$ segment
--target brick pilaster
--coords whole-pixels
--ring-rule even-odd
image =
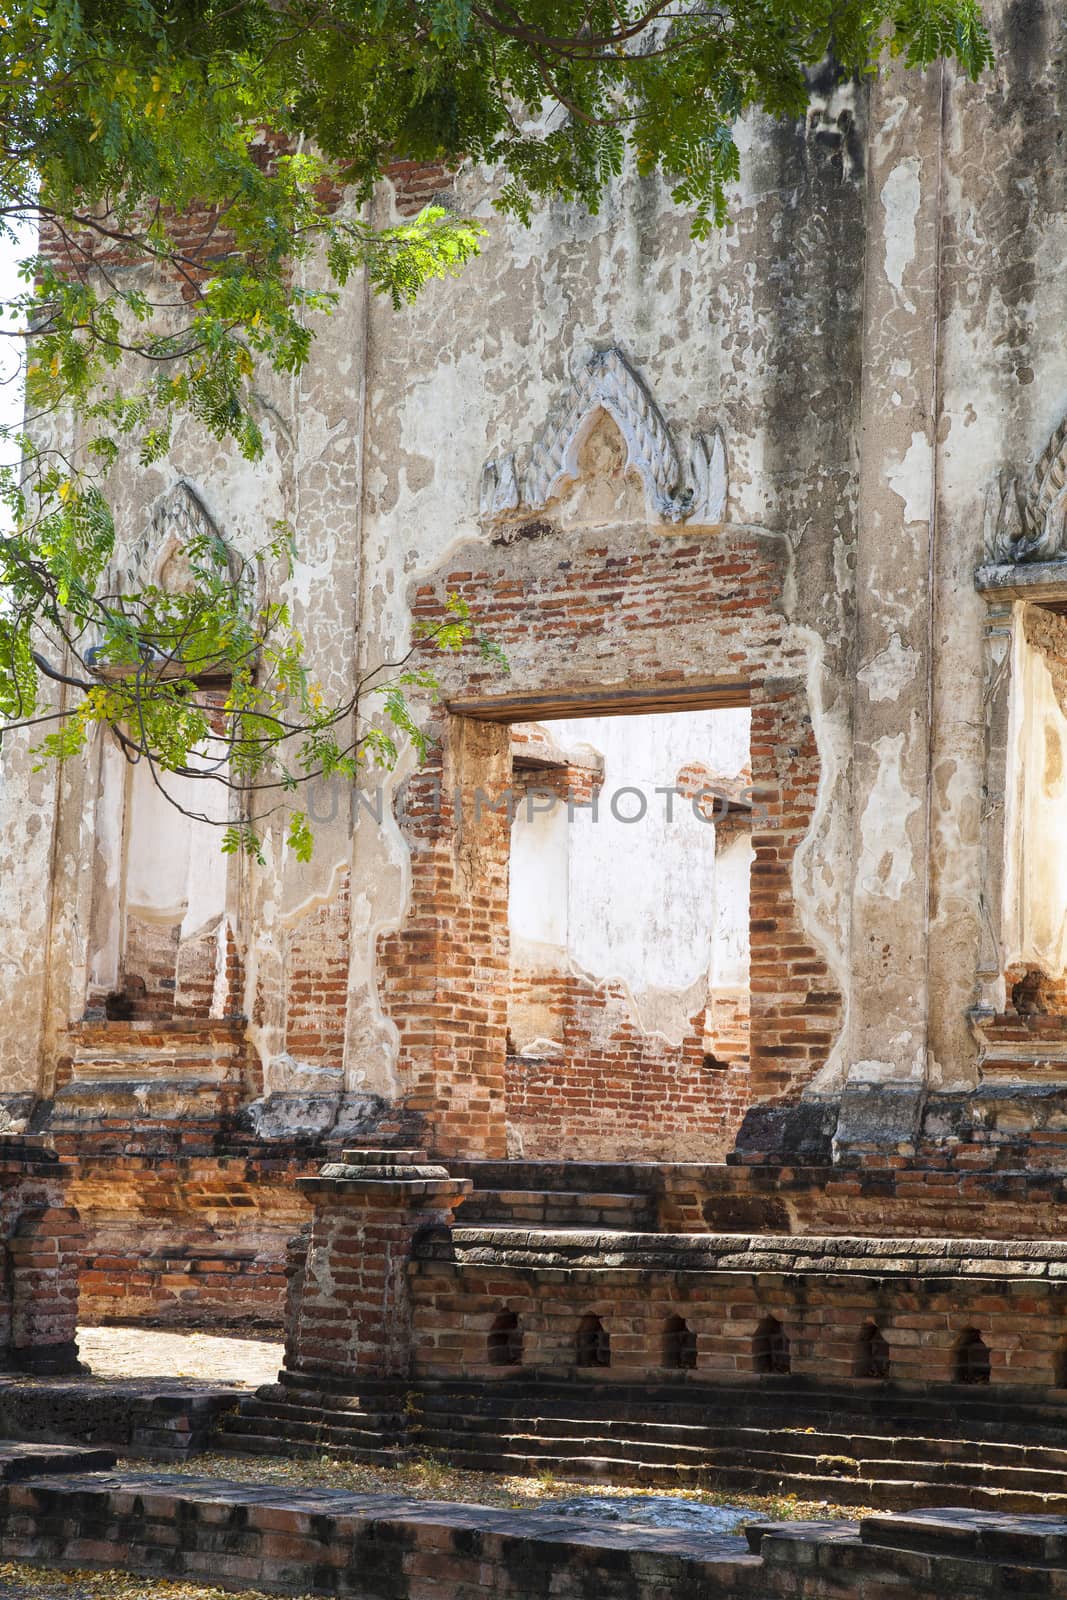
[[[471,1189],[471,1180],[451,1178],[444,1167],[428,1164],[422,1151],[350,1150],[337,1162],[326,1163],[317,1177],[296,1180],[314,1208],[304,1268],[291,1274],[286,1324],[286,1368],[292,1372],[383,1378],[406,1377],[412,1364],[412,1302],[408,1269],[416,1236],[429,1227],[451,1227],[453,1210]]]

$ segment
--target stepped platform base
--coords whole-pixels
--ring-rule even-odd
[[[97,1472],[0,1484],[0,1558],[63,1568],[115,1568],[146,1576],[205,1581],[224,1588],[366,1600],[424,1600],[445,1595],[479,1600],[664,1600],[820,1600],[831,1593],[839,1600],[898,1593],[919,1600],[1067,1595],[1067,1521],[928,1511],[908,1517],[869,1517],[862,1522],[784,1523],[751,1526],[746,1537],[709,1535],[566,1517],[549,1509],[521,1512],[320,1490],[295,1491],[220,1480]]]
[[[192,1380],[60,1378],[42,1379],[0,1377],[0,1439],[24,1441],[0,1448],[62,1456],[65,1445],[78,1457],[89,1455],[100,1460],[72,1459],[54,1470],[86,1470],[113,1464],[116,1454],[157,1461],[180,1460],[207,1448],[215,1429],[227,1413],[234,1412],[246,1390],[235,1385],[209,1384]],[[42,1466],[31,1470],[53,1470]]]
[[[1067,1193],[1067,1150],[1057,1172],[1037,1163],[1037,1146],[1013,1144],[965,1147],[947,1137],[920,1159],[876,1160],[873,1155],[858,1167],[760,1156],[723,1163],[609,1163],[570,1161],[446,1161],[452,1176],[471,1178],[475,1189],[456,1214],[459,1226],[571,1227],[676,1233],[854,1234],[1017,1239],[1059,1239]]]
[[[894,1509],[939,1506],[1067,1516],[1067,1403],[1041,1403],[1017,1390],[948,1385],[934,1395],[922,1387],[873,1382],[845,1387],[779,1377],[711,1386],[519,1383],[371,1382],[359,1386],[283,1373],[281,1383],[264,1386],[221,1421],[216,1446],[234,1454],[315,1458],[322,1455],[382,1466],[423,1451],[438,1454],[460,1469],[662,1488],[702,1488]]]
[[[67,1445],[34,1443],[0,1439],[0,1484],[9,1484],[54,1473],[65,1474],[105,1470],[113,1466],[116,1458],[113,1451]]]

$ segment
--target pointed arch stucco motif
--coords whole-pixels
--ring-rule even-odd
[[[225,551],[231,572],[236,576],[240,564],[195,489],[182,478],[170,487],[157,502],[147,519],[142,533],[129,550],[120,573],[120,593],[134,593],[150,585],[159,585],[169,560],[198,540],[216,540]]]
[[[186,480],[180,480],[164,496],[155,509],[151,519],[149,541],[151,581],[158,582],[163,575],[168,561],[176,554],[198,540],[214,540],[225,549],[228,563],[232,572],[237,564],[236,559],[198,494]]]
[[[491,519],[513,512],[541,510],[579,473],[579,453],[599,414],[606,413],[614,420],[627,448],[627,468],[637,471],[644,485],[650,518],[670,522],[718,523],[725,519],[728,484],[725,446],[721,432],[694,436],[685,469],[668,425],[643,382],[616,347],[594,353],[573,384],[563,404],[532,445],[527,466],[519,479],[514,453],[488,460],[482,472],[481,515]]]
[[[149,513],[143,531],[130,548],[118,572],[116,586],[119,593],[131,595],[153,586],[169,590],[179,581],[183,553],[199,541],[212,541],[224,555],[230,579],[240,587],[243,603],[250,609],[262,603],[265,580],[263,565],[259,560],[244,561],[230,541],[225,538],[197,490],[185,479],[180,479],[161,496]],[[167,572],[172,562],[176,563],[177,571]]]

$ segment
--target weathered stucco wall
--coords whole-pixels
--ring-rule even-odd
[[[464,167],[449,201],[491,229],[484,253],[459,282],[430,285],[415,308],[398,315],[351,284],[300,379],[262,378],[263,461],[250,466],[184,425],[168,462],[146,470],[123,461],[113,485],[124,542],[134,547],[166,493],[187,480],[226,539],[247,553],[284,517],[296,531],[300,558],[287,590],[325,692],[343,695],[362,671],[407,649],[412,622],[459,589],[509,654],[509,676],[465,656],[440,663],[446,706],[429,713],[442,742],[430,769],[472,784],[508,763],[496,733],[463,731],[471,716],[532,717],[529,701],[554,696],[555,715],[595,714],[597,696],[734,686],[734,704],[751,706],[753,785],[767,812],[752,864],[753,1099],[844,1096],[839,1145],[912,1137],[924,1083],[956,1093],[977,1083],[980,1060],[969,1013],[980,990],[1003,995],[1005,837],[988,821],[1011,785],[992,726],[1003,700],[973,579],[985,555],[1000,472],[1024,477],[1067,412],[1064,328],[1067,171],[1057,142],[1067,108],[1065,20],[1050,0],[993,0],[998,67],[976,86],[940,66],[920,77],[895,66],[859,88],[820,74],[803,124],[746,121],[731,226],[699,245],[657,181],[624,173],[595,217],[558,204],[523,231],[495,215],[492,176]],[[288,857],[280,817],[265,818],[267,866],[230,862],[223,897],[243,958],[243,1005],[277,1119],[262,1110],[262,1131],[328,1124],[343,1084],[353,1118],[401,1098],[468,1153],[504,1148],[492,1105],[504,1082],[504,1040],[491,990],[508,960],[496,902],[508,871],[502,834],[465,830],[405,757],[378,799],[316,793],[318,851],[310,868]],[[68,1023],[117,968],[122,898],[121,773],[99,747],[61,774],[34,774],[21,736],[6,749],[0,812],[0,1056],[5,1094],[50,1089]],[[588,406],[568,445],[575,475],[538,500],[528,470],[549,420],[597,381],[609,349],[620,351],[677,463],[662,481],[601,407]],[[373,207],[381,223],[397,215],[388,182]],[[698,489],[692,511],[666,503],[688,484]],[[474,904],[487,881],[495,910]]]

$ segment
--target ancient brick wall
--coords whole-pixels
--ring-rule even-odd
[[[53,1205],[23,1210],[7,1243],[9,1265],[7,1274],[11,1295],[8,1357],[25,1370],[42,1373],[73,1371],[76,1365],[75,1333],[79,1317],[79,1270],[85,1234],[78,1213],[71,1206]]]
[[[709,1070],[719,1070],[747,1066],[750,1044],[751,1002],[748,990],[721,988],[712,991],[704,1014],[703,1045],[705,1056],[704,1066]],[[707,1059],[708,1055],[714,1058],[715,1067]]]
[[[454,172],[441,162],[420,162],[399,160],[392,163],[386,173],[393,186],[396,210],[403,216],[414,216],[425,207],[451,194],[454,187]]]
[[[36,1139],[0,1139],[0,1247],[4,1266],[0,1279],[0,1362],[31,1372],[54,1373],[77,1369],[78,1276],[84,1242],[82,1223],[70,1200],[70,1169]]]
[[[758,1164],[656,1163],[652,1165],[621,1162],[591,1166],[579,1161],[449,1162],[449,1171],[475,1180],[475,1193],[460,1213],[460,1224],[468,1227],[485,1215],[545,1226],[568,1221],[587,1229],[612,1223],[602,1208],[605,1201],[627,1205],[627,1221],[614,1223],[632,1230],[684,1234],[864,1235],[873,1238],[928,1238],[1054,1241],[1061,1237],[1063,1207],[1067,1200],[1067,1177],[1062,1172],[957,1166],[948,1150],[937,1167],[830,1164],[828,1153],[821,1164],[800,1165],[768,1160]],[[508,1196],[505,1212],[494,1198],[502,1192]]]
[[[429,1379],[500,1375],[489,1338],[502,1313],[516,1318],[522,1341],[521,1366],[544,1378],[580,1375],[595,1364],[597,1379],[637,1382],[677,1370],[697,1381],[786,1372],[827,1382],[873,1375],[861,1369],[871,1326],[887,1346],[887,1367],[876,1375],[914,1384],[986,1382],[1059,1392],[1067,1382],[1067,1282],[1062,1278],[1064,1247],[1050,1244],[1041,1253],[1028,1246],[996,1246],[961,1242],[946,1253],[943,1244],[893,1241],[879,1252],[844,1241],[709,1240],[706,1248],[676,1236],[615,1245],[610,1269],[597,1263],[595,1250],[557,1234],[514,1253],[498,1238],[457,1228],[455,1243],[427,1241],[412,1267],[416,1375]],[[692,1338],[692,1363],[683,1364],[667,1339],[680,1318]],[[595,1318],[604,1344],[595,1363],[583,1351],[583,1331]],[[971,1370],[968,1354],[977,1336],[986,1371]]]
[[[530,976],[528,987],[556,1011],[561,1049],[551,1054],[507,1056],[506,1085],[509,1148],[526,1159],[553,1159],[581,1153],[589,1160],[636,1159],[713,1159],[727,1152],[750,1101],[749,1066],[744,1052],[727,1067],[707,1064],[706,1005],[698,1009],[680,1046],[640,1028],[624,985],[611,982],[599,984],[577,973]],[[521,974],[512,976],[513,989],[524,981]]]
[[[145,996],[153,1003],[157,1014],[169,1014],[174,1010],[179,952],[180,922],[169,925],[131,915],[126,920],[124,978],[134,981],[130,988],[136,990],[143,983]]]
[[[84,1217],[87,1238],[80,1282],[82,1320],[87,1323],[144,1323],[172,1327],[236,1327],[281,1328],[285,1314],[285,1246],[307,1220],[310,1211],[294,1180],[315,1170],[317,1163],[290,1154],[265,1152],[259,1156],[83,1155],[70,1190]]]
[[[665,1167],[659,1176],[658,1225],[668,1232],[821,1234],[901,1237],[1056,1240],[1062,1235],[1062,1207],[1067,1199],[1067,1181],[1061,1173],[1019,1170],[998,1172],[956,1161],[954,1151],[945,1151],[938,1167],[922,1167],[909,1163],[890,1168],[870,1158],[849,1167],[784,1167],[774,1162],[714,1167]]]
[[[455,718],[446,748],[409,782],[404,799],[403,825],[411,850],[411,908],[400,930],[378,941],[383,1003],[400,1033],[399,1065],[406,1109],[426,1120],[434,1149],[490,1156],[505,1154],[505,1068],[509,958],[507,883],[510,832],[507,814],[477,802],[475,791],[502,792],[511,780],[508,729]]]
[[[348,979],[350,907],[349,876],[345,873],[329,901],[302,916],[287,933],[285,944],[286,981],[285,1048],[300,1060],[339,1067],[343,1064]]]
[[[533,1512],[470,1506],[419,1505],[399,1497],[200,1481],[130,1472],[43,1478],[0,1486],[0,1555],[5,1559],[63,1568],[109,1568],[158,1577],[163,1550],[167,1573],[180,1584],[208,1582],[234,1589],[336,1596],[340,1600],[536,1600],[778,1600],[968,1600],[1063,1595],[1066,1575],[1057,1524],[1046,1518],[948,1511],[866,1517],[861,1524],[840,1521],[767,1523],[750,1526],[745,1537],[710,1538],[705,1533],[656,1528],[613,1530],[610,1524],[554,1514],[550,1505]]]

